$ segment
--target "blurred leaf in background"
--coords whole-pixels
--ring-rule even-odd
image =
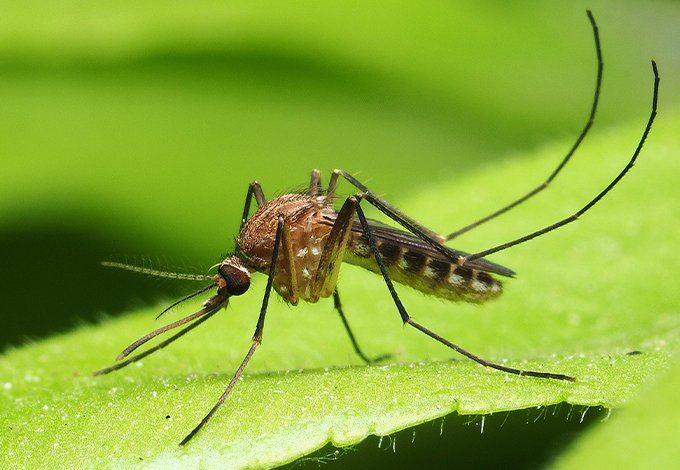
[[[556,161],[586,120],[594,80],[595,56],[585,8],[592,8],[600,26],[606,65],[601,107],[594,133],[637,126],[649,110],[649,57],[659,61],[663,77],[660,120],[678,110],[680,61],[677,46],[680,6],[674,2],[443,2],[215,2],[203,0],[195,2],[129,2],[99,3],[30,1],[1,3],[0,12],[0,251],[0,282],[4,304],[0,348],[68,329],[79,323],[187,291],[192,288],[102,270],[100,260],[150,257],[155,265],[202,272],[232,246],[248,182],[259,179],[268,197],[305,184],[312,167],[327,171],[338,166],[357,173],[398,206],[418,210],[424,223],[443,230],[463,224],[538,183],[550,169],[547,149]],[[591,282],[606,286],[614,306],[623,284],[604,259],[596,272],[564,281],[550,306],[543,296],[526,307],[529,312],[573,310],[573,322],[583,313],[591,323],[588,338],[629,338],[654,301],[665,319],[677,313],[677,299],[661,294],[652,277],[645,277],[622,310],[630,314],[598,320],[593,305],[568,295],[569,290]],[[558,196],[517,212],[514,218],[460,241],[463,249],[483,248],[568,212],[598,185],[590,171],[599,160],[575,161]],[[532,153],[536,148],[547,157],[540,167],[509,167],[506,189],[480,185],[440,202],[441,193],[426,189],[448,187]],[[647,237],[665,262],[640,269],[659,280],[678,269],[670,238],[677,215],[669,205],[653,213],[660,235]],[[561,266],[551,264],[555,244],[540,252],[517,250],[503,257],[529,283],[547,275],[558,279]],[[553,334],[517,340],[527,353],[552,350],[569,350],[574,333],[550,315],[534,328],[548,328]],[[646,251],[627,259],[634,250],[637,228],[617,221],[609,225],[627,234],[624,250],[609,238],[573,231],[619,262],[644,263]],[[655,175],[636,166],[636,203],[648,210],[649,193],[664,188],[669,201],[678,200],[674,187],[651,184]],[[502,327],[482,319],[479,336],[493,341]],[[447,209],[441,213],[422,211],[433,201]],[[530,274],[540,256],[546,261],[543,270]],[[295,357],[277,367],[300,367]],[[630,225],[640,215],[631,203]],[[375,307],[389,311],[387,299]],[[613,172],[621,160],[611,159]]]
[[[176,292],[178,287],[104,271],[97,264],[102,258],[161,257],[160,263],[203,270],[231,248],[247,183],[258,178],[271,195],[305,184],[309,170],[342,167],[359,173],[398,205],[426,182],[463,178],[470,169],[517,154],[553,138],[575,135],[586,117],[595,71],[592,38],[584,11],[586,5],[595,10],[602,30],[606,72],[598,127],[639,116],[646,109],[649,57],[656,57],[668,78],[680,72],[680,58],[674,51],[679,7],[674,3],[601,2],[561,5],[551,2],[390,2],[298,2],[284,5],[266,2],[148,2],[4,2],[0,19],[0,137],[2,156],[0,195],[0,248],[4,265],[0,279],[7,313],[0,341],[12,343],[65,328],[101,312],[113,314],[139,302]],[[667,110],[680,100],[680,88],[670,79],[664,84],[663,105]],[[525,188],[544,177],[527,174]]]

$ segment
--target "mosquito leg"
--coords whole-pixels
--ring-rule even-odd
[[[598,28],[594,18],[590,10],[587,10],[587,14],[592,27],[594,37],[597,60],[597,71],[595,89],[594,95],[588,120],[572,146],[566,155],[545,181],[520,198],[482,218],[447,235],[445,239],[450,240],[459,236],[495,218],[521,204],[542,191],[547,188],[561,171],[571,158],[582,142],[593,124],[597,109],[602,81],[603,67],[603,63]]]
[[[253,195],[259,207],[265,204],[266,200],[263,191],[259,182],[253,180],[249,185],[244,206],[243,214],[241,219],[240,228],[239,230],[243,228],[248,218],[250,212],[250,208]]]
[[[361,191],[361,197],[403,227],[416,236],[430,245],[434,249],[455,263],[460,264],[462,257],[452,252],[446,247],[441,244],[445,241],[445,237],[430,230],[403,213],[383,199],[372,193],[368,188],[347,172],[341,169],[336,169],[333,173],[329,187],[329,191],[333,184],[337,185],[337,180],[340,175]]]
[[[420,239],[429,245],[436,251],[457,265],[462,265],[466,259],[467,253],[453,250],[443,245],[443,237],[433,238],[430,231],[407,216],[382,199],[376,196],[365,186],[353,177],[343,170],[334,170],[333,175],[336,179],[341,176],[348,180],[348,181],[363,192],[359,196],[365,200]],[[502,266],[486,261],[484,264],[498,274],[512,277],[515,273],[511,270]]]
[[[93,372],[93,376],[104,375],[125,367],[130,364],[138,361],[148,356],[158,350],[163,348],[178,339],[204,322],[217,313],[217,310],[214,310],[184,328],[177,333],[153,347],[141,353],[103,369]]]
[[[514,240],[474,254],[464,256],[453,253],[441,244],[445,237],[437,236],[389,204],[369,191],[367,187],[343,170],[336,170],[336,172],[362,191],[362,197],[382,212],[431,246],[452,261],[460,265],[481,258],[527,241],[575,221],[606,195],[626,174],[634,165],[650,131],[657,112],[658,92],[660,80],[656,63],[652,60],[652,68],[654,77],[652,109],[641,138],[629,162],[610,184],[576,213],[551,225]]]
[[[356,353],[365,363],[370,364],[375,363],[390,358],[392,354],[385,354],[371,359],[363,353],[351,329],[343,311],[338,290],[336,288],[333,294],[334,306],[339,315]]]
[[[332,200],[335,196],[335,194],[337,187],[339,177],[341,174],[342,170],[335,169],[332,173],[329,181],[329,185],[326,194],[327,198]]]
[[[337,215],[332,228],[326,239],[317,267],[310,291],[310,301],[314,302],[320,298],[329,296],[334,292],[338,277],[342,259],[350,237],[355,215],[355,208],[358,203],[356,198],[352,197],[346,199]]]
[[[338,291],[336,285],[342,259],[351,234],[358,202],[357,198],[351,196],[344,203],[337,216],[325,243],[311,288],[311,299],[315,300],[322,296],[333,294],[335,308],[339,314],[356,352],[367,364],[384,359],[388,356],[381,356],[371,361],[360,349],[345,317],[342,308]]]
[[[299,292],[298,285],[297,271],[295,261],[295,256],[293,249],[292,241],[290,238],[290,228],[288,222],[284,220],[284,225],[282,230],[281,239],[283,254],[283,267],[286,272],[279,272],[279,275],[286,276],[288,281],[288,291],[285,296],[288,302],[293,305],[297,305]]]
[[[404,324],[408,324],[448,347],[482,365],[491,368],[518,375],[523,375],[544,378],[548,378],[571,381],[575,381],[575,378],[567,375],[536,371],[518,369],[504,366],[484,359],[449,341],[411,319],[400,299],[389,276],[373,234],[360,205],[356,205],[356,211],[364,232],[388,289],[399,312],[402,320]]]
[[[363,197],[373,205],[388,216],[405,227],[414,230],[414,233],[421,233],[439,244],[445,241],[445,237],[427,228],[402,212],[397,208],[381,198],[372,193],[368,188],[347,172],[341,169],[333,171],[338,173],[363,193]]]
[[[651,128],[657,112],[658,90],[660,80],[656,63],[651,61],[654,79],[652,105],[652,109],[645,128],[636,148],[627,164],[607,186],[584,206],[572,215],[553,224],[519,238],[467,256],[462,261],[463,263],[483,257],[506,249],[525,242],[544,234],[566,225],[577,220],[605,196],[627,173],[634,165],[640,153]]]
[[[239,232],[240,233],[248,219],[250,213],[250,209],[253,196],[254,196],[259,208],[266,203],[266,200],[263,191],[259,182],[254,181],[249,184],[247,192],[242,215],[240,223]],[[240,252],[240,248],[237,243],[235,249],[235,253],[237,256]]]
[[[314,169],[311,173],[310,180],[310,184],[308,190],[308,195],[312,196],[316,196],[322,193],[321,178],[320,173],[318,169]]]
[[[224,391],[210,411],[205,416],[201,421],[180,443],[182,446],[188,443],[211,418],[225,401],[231,392],[236,383],[239,379],[258,346],[261,344],[266,313],[277,265],[279,247],[281,242],[284,225],[284,217],[279,214],[277,229],[271,261],[268,280],[266,286],[260,312],[251,345],[242,362]]]

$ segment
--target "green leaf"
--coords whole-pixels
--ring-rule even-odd
[[[288,462],[330,442],[339,445],[354,444],[370,434],[386,434],[450,413],[481,414],[561,403],[621,407],[634,395],[638,387],[664,371],[679,346],[679,295],[673,275],[680,266],[680,255],[668,239],[680,218],[677,186],[680,115],[663,110],[638,164],[627,178],[582,221],[492,258],[519,271],[518,279],[506,280],[503,298],[484,306],[449,304],[401,287],[405,305],[421,323],[484,357],[523,367],[573,374],[579,381],[571,383],[511,376],[484,368],[458,356],[415,331],[403,327],[380,278],[353,266],[344,267],[339,281],[346,311],[361,344],[371,354],[394,353],[397,357],[388,364],[364,368],[355,357],[329,300],[294,308],[272,301],[262,346],[228,402],[185,450],[176,444],[199,420],[218,396],[247,349],[259,307],[263,279],[202,328],[163,351],[115,374],[93,378],[88,373],[107,364],[123,347],[155,326],[153,315],[160,307],[144,310],[7,352],[0,360],[1,407],[0,450],[5,466],[112,466],[182,464],[193,466],[267,466]],[[642,118],[637,124],[602,132],[591,139],[548,193],[455,244],[472,251],[521,235],[568,214],[606,185],[625,163],[642,131]],[[528,156],[488,165],[463,177],[424,187],[401,205],[431,227],[451,229],[493,209],[548,173],[567,145],[561,141]]]
[[[673,468],[680,459],[680,449],[673,443],[677,441],[678,429],[677,393],[680,388],[680,363],[676,363],[669,373],[661,375],[632,402],[630,407],[615,413],[610,422],[603,423],[578,442],[570,451],[557,461],[556,469],[587,468],[603,468],[604,465],[616,468]]]

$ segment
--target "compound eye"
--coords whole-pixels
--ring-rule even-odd
[[[247,291],[250,285],[250,274],[244,269],[230,265],[225,264],[220,266],[219,271],[226,282],[226,286],[225,288],[229,295],[236,296],[241,295]]]

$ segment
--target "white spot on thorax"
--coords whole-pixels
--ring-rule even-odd
[[[306,247],[302,248],[297,252],[297,257],[299,257],[301,258],[307,255],[308,251],[308,248]]]
[[[427,266],[424,271],[424,276],[430,278],[435,278],[436,274],[434,270],[428,266]]]
[[[311,251],[311,252],[314,256],[318,256],[320,253],[320,249],[316,246],[312,246]]]

